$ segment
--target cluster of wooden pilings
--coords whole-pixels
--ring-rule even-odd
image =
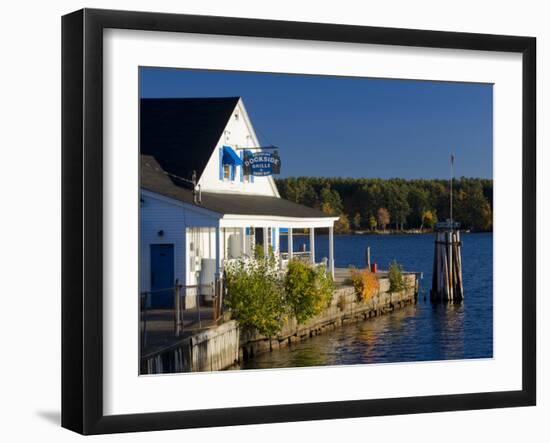
[[[432,288],[430,292],[430,299],[435,302],[448,302],[453,303],[462,301],[464,297],[463,287],[461,249],[460,233],[457,229],[437,232],[436,231],[435,238],[432,283]]]

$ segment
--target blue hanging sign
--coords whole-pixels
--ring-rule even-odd
[[[275,174],[280,174],[281,161],[277,151],[269,152],[257,152],[253,153],[249,151],[245,151],[243,161],[243,172],[245,175],[262,176],[267,176]]]

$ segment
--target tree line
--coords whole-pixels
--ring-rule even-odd
[[[344,233],[353,230],[403,230],[408,229],[431,230],[438,221],[444,221],[450,217],[449,195],[450,191],[449,180],[435,179],[416,179],[410,180],[395,178],[389,179],[361,178],[292,177],[275,180],[281,197],[297,203],[316,208],[328,214],[340,216],[334,228],[337,233]],[[453,219],[461,223],[461,228],[475,231],[492,231],[493,193],[493,179],[462,177],[453,181]]]

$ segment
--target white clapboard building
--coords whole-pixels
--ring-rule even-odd
[[[242,99],[235,97],[225,98],[192,98],[142,99],[140,114],[140,147],[141,159],[140,184],[140,291],[145,292],[156,291],[163,295],[150,298],[152,306],[164,307],[174,303],[169,291],[160,291],[174,286],[175,282],[187,286],[211,283],[222,274],[224,262],[245,255],[252,256],[256,244],[271,247],[277,257],[281,258],[280,233],[288,233],[288,251],[284,251],[284,260],[293,256],[292,229],[309,228],[311,261],[315,256],[314,228],[329,228],[329,256],[327,261],[328,271],[334,273],[333,244],[333,225],[336,219],[312,208],[297,204],[281,198],[272,175],[258,176],[248,175],[243,163],[251,155],[262,151]],[[194,296],[186,301],[186,305],[194,305]]]

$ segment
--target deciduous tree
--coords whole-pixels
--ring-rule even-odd
[[[390,215],[389,211],[385,208],[379,208],[377,212],[377,221],[378,225],[382,230],[386,230],[386,226],[390,224]]]

